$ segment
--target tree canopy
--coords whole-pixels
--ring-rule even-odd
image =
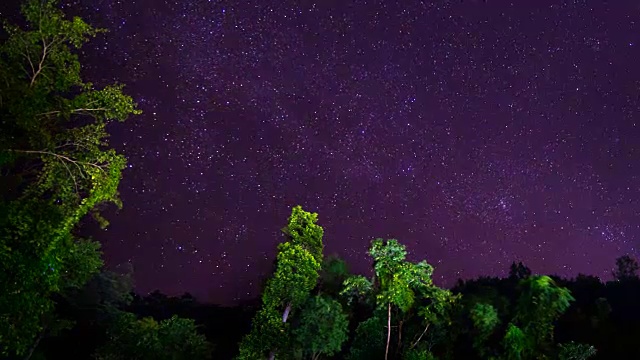
[[[25,29],[5,22],[4,29],[9,37],[0,44],[0,204],[0,289],[0,320],[5,326],[0,326],[0,354],[7,355],[13,354],[30,356],[41,338],[69,325],[54,315],[54,297],[82,287],[102,266],[100,245],[92,240],[78,236],[75,231],[81,219],[90,213],[105,227],[107,223],[98,211],[101,204],[112,203],[119,206],[118,187],[126,160],[107,143],[106,125],[113,121],[122,121],[140,112],[131,97],[123,94],[123,84],[113,84],[99,88],[82,80],[77,52],[84,43],[106,30],[93,28],[78,17],[68,19],[52,0],[29,0],[21,8],[26,24]]]

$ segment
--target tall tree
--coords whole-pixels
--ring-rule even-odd
[[[347,297],[349,302],[355,298],[366,299],[369,291],[374,291],[377,310],[373,313],[379,317],[384,311],[386,319],[386,334],[384,358],[388,359],[390,355],[392,328],[396,327],[396,353],[402,353],[404,344],[408,342],[407,349],[407,354],[421,353],[413,351],[421,341],[431,325],[436,322],[445,315],[447,308],[456,298],[448,291],[440,289],[433,285],[431,277],[433,270],[432,266],[424,261],[417,263],[412,263],[405,260],[407,249],[395,239],[386,240],[376,239],[372,241],[369,253],[373,259],[374,279],[370,281],[361,276],[355,276],[347,279],[342,294]],[[409,320],[413,314],[418,314],[421,320],[422,329],[420,333],[410,340],[403,334],[403,325]],[[366,321],[366,326],[359,333],[364,334],[375,333],[374,327],[381,322],[376,320]],[[362,356],[352,352],[352,357]],[[394,321],[394,314],[398,314],[398,319]],[[360,349],[356,349],[359,353],[366,354]]]
[[[529,339],[528,348],[530,356],[548,351],[552,348],[553,338],[554,322],[569,308],[570,304],[574,299],[568,289],[558,286],[549,276],[531,276],[522,280],[520,286],[521,291],[516,308],[516,314],[513,322],[519,325]]]
[[[388,359],[389,349],[390,345],[392,316],[392,307],[396,306],[405,312],[412,306],[415,299],[415,295],[409,285],[410,279],[408,275],[408,268],[405,263],[406,251],[404,246],[399,244],[397,240],[393,239],[386,241],[382,239],[376,239],[372,243],[369,253],[372,257],[374,261],[374,268],[377,281],[379,285],[379,292],[376,297],[378,306],[386,308],[387,314],[387,335],[385,351],[385,360]]]
[[[46,329],[52,308],[51,295],[71,284],[77,285],[98,270],[95,262],[85,261],[84,274],[78,274],[72,279],[66,275],[82,256],[93,258],[97,249],[73,237],[73,230],[84,216],[91,213],[105,225],[105,221],[96,210],[99,204],[109,202],[120,205],[117,190],[126,159],[108,146],[106,126],[112,120],[123,121],[131,115],[140,113],[132,99],[122,93],[123,85],[116,84],[99,89],[81,79],[77,51],[84,43],[105,30],[92,28],[80,18],[66,19],[53,0],[29,0],[21,8],[28,24],[24,29],[11,25],[4,26],[9,37],[0,46],[0,189],[0,314],[0,354],[25,354]]]
[[[267,283],[262,296],[262,307],[253,319],[251,332],[241,341],[239,359],[249,359],[253,360],[267,357],[274,359],[277,351],[283,351],[289,346],[291,340],[287,321],[291,313],[305,303],[311,291],[316,285],[321,267],[323,246],[322,242],[323,230],[317,223],[317,214],[304,211],[300,206],[295,206],[292,211],[287,227],[282,230],[287,237],[287,241],[279,245],[275,272]]]

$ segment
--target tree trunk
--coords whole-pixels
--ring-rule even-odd
[[[419,337],[412,345],[410,348],[411,349],[413,349],[418,343],[424,335],[426,332],[430,324],[428,323],[423,331]]]
[[[24,358],[24,360],[29,360],[33,354],[33,353],[37,347],[44,336],[46,332],[46,328],[44,328],[39,334],[32,345],[29,349]]]
[[[387,327],[388,329],[387,334],[387,338],[385,354],[385,360],[388,360],[388,355],[390,342],[391,330],[391,304],[389,301],[388,306],[388,322]]]
[[[286,323],[291,310],[292,310],[292,304],[290,303],[288,303],[283,313],[282,320],[283,323]],[[274,360],[275,358],[276,353],[275,350],[270,351],[269,360]]]
[[[398,338],[397,347],[395,353],[396,355],[401,347],[402,337],[402,330],[403,322],[402,319],[399,323],[398,330]]]
[[[287,319],[292,308],[292,304],[290,303],[288,303],[283,314],[282,321],[284,323],[286,323]]]

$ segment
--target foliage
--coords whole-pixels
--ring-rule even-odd
[[[384,357],[386,334],[386,314],[383,312],[378,312],[368,319],[358,324],[353,342],[351,345],[348,357],[349,360],[372,360],[383,359]]]
[[[385,308],[390,304],[397,306],[403,311],[407,311],[412,306],[415,299],[415,295],[410,286],[410,282],[415,281],[410,277],[411,266],[404,262],[406,254],[405,247],[400,244],[394,239],[386,241],[382,239],[376,239],[372,243],[369,253],[373,259],[376,278],[379,283],[379,291],[376,297],[378,306]]]
[[[430,352],[428,350],[420,349],[413,349],[408,351],[406,355],[404,356],[404,360],[436,360],[435,356]]]
[[[405,260],[407,253],[405,247],[396,240],[374,239],[368,252],[372,256],[375,278],[371,281],[361,276],[353,276],[346,280],[341,295],[347,298],[347,304],[353,304],[355,299],[364,304],[369,298],[374,297],[377,317],[382,317],[381,313],[386,313],[386,342],[383,357],[388,358],[390,353],[401,354],[405,351],[414,355],[420,353],[421,347],[427,338],[435,339],[433,328],[451,326],[449,314],[458,297],[433,285],[431,277],[433,272],[433,267],[424,261],[413,263]],[[364,322],[358,326],[357,334],[376,330],[373,326],[379,322],[374,320],[370,323]],[[362,356],[377,356],[364,349],[352,347],[351,356],[355,358]],[[420,330],[413,338],[402,335],[407,326]],[[392,348],[391,338],[394,333],[397,338]],[[429,354],[430,350],[423,353]]]
[[[521,281],[521,294],[517,306],[517,312],[514,320],[518,322],[531,341],[530,355],[537,353],[541,353],[549,350],[553,339],[554,322],[569,308],[570,302],[574,300],[568,289],[557,286],[555,282],[548,276],[532,276]]]
[[[89,214],[104,228],[109,222],[100,215],[105,204],[121,205],[118,188],[126,160],[108,144],[107,124],[140,113],[132,98],[123,93],[124,85],[116,83],[99,88],[82,80],[77,52],[87,41],[103,32],[77,18],[67,19],[52,0],[28,0],[21,9],[28,25],[24,28],[5,23],[7,37],[0,46],[0,278],[0,357],[58,358],[63,354],[43,345],[40,354],[36,349],[40,342],[71,341],[64,351],[80,346],[77,337],[89,337],[91,353],[105,334],[106,340],[96,353],[98,359],[208,359],[212,349],[193,321],[178,316],[142,317],[122,311],[131,301],[132,279],[102,270],[100,243],[78,236],[78,223]],[[508,279],[486,278],[461,283],[454,291],[439,288],[432,283],[433,268],[425,261],[414,263],[406,260],[407,249],[396,240],[374,239],[368,252],[373,261],[373,278],[348,274],[346,263],[338,258],[323,259],[323,229],[317,223],[318,215],[295,206],[283,231],[287,240],[279,245],[275,269],[262,294],[262,304],[239,348],[239,359],[258,359],[268,357],[289,358],[299,353],[312,358],[348,355],[348,359],[380,359],[386,357],[412,359],[459,358],[534,359],[640,358],[637,342],[640,331],[638,262],[628,254],[616,259],[615,282],[604,284],[598,278],[567,280],[535,275],[521,263],[512,263]],[[170,298],[156,294],[146,299],[166,310]],[[221,332],[233,332],[234,321],[226,321]],[[187,296],[183,302],[196,302]]]
[[[100,360],[178,360],[182,359],[187,360],[210,359],[211,347],[203,335],[198,334],[196,326],[193,320],[181,318],[174,316],[167,320],[158,322],[151,318],[136,319],[135,315],[128,313],[123,313],[109,330],[107,343],[97,351],[96,358]]]
[[[103,264],[101,256],[102,254],[100,250],[101,246],[98,242],[87,239],[78,239],[70,245],[68,251],[62,259],[61,269],[61,281],[60,288],[66,287],[79,289],[83,287],[91,278],[95,274],[99,272]]]
[[[300,206],[295,206],[292,211],[287,228],[283,230],[290,240],[279,245],[275,271],[271,279],[267,283],[262,296],[262,307],[254,319],[251,331],[243,340],[240,346],[239,359],[257,359],[266,357],[269,353],[273,354],[276,350],[282,351],[290,348],[291,342],[287,320],[290,312],[297,310],[307,299],[312,289],[316,286],[322,261],[322,228],[315,224],[318,214],[305,212]]]
[[[108,323],[121,314],[121,309],[127,306],[131,303],[132,299],[131,293],[133,289],[133,285],[131,277],[131,273],[120,274],[109,271],[101,271],[93,276],[82,288],[72,290],[65,293],[63,304],[72,310],[70,315],[75,314],[75,320],[82,321],[89,318],[99,323]]]
[[[342,259],[336,256],[331,256],[323,259],[319,282],[320,290],[321,291],[331,296],[338,296],[342,289],[344,281],[350,276],[346,262]]]
[[[330,356],[340,351],[343,344],[347,339],[348,335],[348,322],[347,317],[343,312],[342,306],[335,300],[320,296],[314,296],[308,300],[304,307],[301,311],[299,320],[301,325],[293,330],[293,334],[299,347],[303,349],[303,353],[312,359],[316,359],[321,355],[326,355]]]
[[[505,355],[504,357],[508,360],[519,360],[524,358],[525,351],[529,346],[528,341],[530,340],[520,328],[514,324],[510,323],[508,326],[506,333],[503,340],[503,344],[505,351]]]
[[[388,356],[393,359],[588,359],[638,358],[640,354],[635,345],[640,330],[636,319],[640,314],[635,309],[640,296],[640,286],[634,291],[635,282],[624,284],[616,280],[606,284],[583,276],[570,280],[534,275],[526,276],[515,282],[512,276],[502,279],[484,277],[462,283],[451,291],[430,285],[431,267],[404,260],[400,268],[414,297],[413,305],[406,311],[394,306],[391,313],[391,340]],[[313,357],[328,359],[383,359],[386,351],[388,307],[375,305],[375,299],[381,290],[377,275],[370,279],[359,275],[347,278],[343,294],[352,304],[341,309],[338,300],[316,288],[306,296],[302,304],[291,311],[290,321],[283,322],[283,307],[262,307],[256,315],[249,335],[244,338],[242,351],[245,358],[260,359],[273,354],[271,347],[275,345],[277,359],[297,359]],[[132,308],[141,318],[151,315],[162,320],[174,313],[180,316],[192,316],[208,326],[207,335],[216,342],[216,348],[226,346],[226,353],[215,353],[214,358],[224,359],[238,353],[231,344],[241,339],[249,328],[244,326],[251,316],[250,308],[220,308],[209,305],[195,305],[196,301],[190,296],[172,298],[155,291]],[[56,352],[43,344],[47,358],[57,358],[67,351],[77,349],[78,336],[83,336],[88,323],[98,324],[93,328],[103,328],[109,322],[95,320],[102,311],[83,311],[85,307],[102,309],[102,303],[120,304],[104,307],[115,309],[127,302],[118,300],[129,284],[104,273],[92,278],[82,291],[71,292],[69,296],[78,296],[78,306],[69,308],[77,314],[72,317],[82,329],[63,330],[70,325],[60,318],[50,318],[49,338],[56,341],[67,340],[65,351]],[[155,335],[135,335],[145,341],[132,345],[117,335],[115,323],[108,332],[110,342],[101,347],[99,354],[106,357],[122,347],[133,357],[146,355],[159,346],[152,346]],[[126,325],[124,334],[135,333],[142,325]],[[94,344],[99,344],[100,332],[82,339],[94,339]],[[335,315],[343,325],[329,326]],[[121,310],[115,310],[116,319],[120,319]],[[348,337],[341,347],[335,344]],[[349,320],[349,332],[344,328]],[[184,304],[181,311],[176,303]],[[82,321],[83,316],[94,320]],[[102,297],[104,293],[104,300],[90,301]],[[81,359],[74,353],[68,356]],[[60,316],[69,315],[58,310]],[[577,300],[571,301],[574,292]],[[229,316],[219,316],[226,311]]]
[[[503,335],[499,335],[502,330],[499,325],[501,321],[495,308],[490,304],[479,302],[474,303],[469,313],[473,326],[473,347],[482,357],[488,357],[492,354],[500,354],[501,351],[491,342],[491,338],[502,337],[502,356],[507,359],[532,359],[553,357],[556,351],[553,346],[554,324],[559,318],[570,306],[570,302],[574,300],[568,289],[558,286],[554,280],[547,276],[529,275],[515,278],[512,273],[509,279],[519,278],[518,297],[509,313],[513,315],[504,319],[508,323]]]
[[[126,159],[107,146],[106,124],[113,120],[123,121],[131,114],[139,113],[132,99],[122,93],[122,85],[117,84],[96,90],[92,84],[81,82],[80,64],[75,53],[85,42],[104,30],[91,28],[80,18],[66,19],[53,0],[30,0],[23,5],[22,12],[27,21],[26,29],[5,23],[8,39],[0,45],[0,172],[4,174],[0,202],[0,289],[0,322],[7,325],[0,328],[0,354],[25,354],[46,327],[46,320],[53,308],[51,296],[67,287],[80,287],[100,266],[98,246],[94,243],[76,238],[72,232],[82,218],[104,202],[120,204],[117,190]]]
[[[473,338],[473,347],[479,352],[481,356],[487,356],[487,352],[485,350],[484,345],[499,324],[500,322],[497,311],[492,305],[483,303],[476,303],[470,312],[470,317],[472,321],[474,330],[475,330]]]
[[[559,349],[560,347],[558,359],[561,360],[585,360],[595,355],[597,351],[593,346],[585,344],[581,344],[573,342],[563,344],[558,344]]]
[[[323,256],[323,250],[324,246],[322,242],[323,232],[323,228],[316,224],[318,218],[318,214],[304,211],[301,206],[298,205],[293,208],[287,227],[282,230],[289,238],[289,240],[292,244],[301,246],[313,256],[316,262],[322,264]]]

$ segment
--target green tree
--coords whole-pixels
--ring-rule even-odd
[[[372,317],[359,323],[356,329],[355,335],[349,351],[348,360],[375,360],[382,359],[386,341],[386,333],[385,329],[386,323],[386,315],[384,311],[376,310]]]
[[[123,121],[131,115],[140,113],[132,99],[122,93],[122,85],[112,85],[99,89],[81,80],[79,59],[75,53],[84,43],[105,30],[92,28],[80,18],[66,19],[53,0],[29,0],[21,7],[28,24],[25,29],[10,25],[4,25],[9,38],[0,45],[0,172],[1,176],[0,214],[0,322],[7,326],[0,327],[0,354],[27,354],[47,328],[53,306],[51,295],[69,286],[78,286],[98,269],[97,245],[72,236],[73,231],[83,217],[89,213],[106,225],[97,210],[99,204],[109,202],[120,205],[117,189],[126,160],[108,146],[106,126],[111,120]]]
[[[193,320],[181,318],[174,316],[169,319],[159,322],[149,317],[138,320],[132,313],[121,313],[108,332],[108,338],[106,344],[97,351],[96,358],[100,360],[188,360],[209,359],[211,355],[211,346],[207,341],[205,337],[197,332],[197,327]]]
[[[483,357],[488,357],[488,352],[485,346],[486,342],[493,333],[500,322],[497,311],[492,305],[483,303],[476,303],[469,313],[473,324],[474,333],[473,334],[472,341],[473,348]]]
[[[345,298],[346,298],[347,304],[350,305],[357,301],[366,303],[372,295],[373,285],[371,281],[365,277],[361,275],[354,275],[356,276],[351,276],[344,280],[343,289],[339,294]]]
[[[344,281],[349,277],[349,271],[345,261],[337,256],[329,256],[323,260],[319,281],[319,290],[324,294],[337,297],[342,290]]]
[[[557,357],[557,350],[554,344],[554,324],[563,313],[568,309],[573,298],[568,289],[559,286],[548,276],[532,275],[521,278],[518,288],[519,294],[511,313],[510,320],[505,321],[506,329],[500,327],[500,319],[496,310],[493,306],[485,303],[474,303],[469,314],[473,324],[473,346],[482,357],[489,358],[493,356],[506,359],[547,359]],[[495,335],[502,340],[502,349],[494,348],[488,339]],[[500,335],[499,331],[504,331],[504,335]]]
[[[549,276],[531,276],[522,280],[520,285],[521,291],[516,310],[516,314],[514,320],[519,326],[527,337],[527,344],[524,350],[524,354],[529,357],[537,356],[550,351],[553,345],[553,336],[554,322],[570,307],[570,302],[574,300],[568,289],[558,286]]]
[[[307,357],[313,360],[317,359],[322,355],[331,356],[340,351],[342,344],[348,339],[348,321],[340,303],[332,299],[322,296],[315,296],[310,298],[302,309],[299,316],[300,325],[292,331],[297,343],[303,350],[303,354]]]
[[[374,268],[377,281],[379,285],[379,291],[376,297],[376,301],[379,307],[386,307],[387,315],[387,335],[385,351],[385,360],[388,358],[391,334],[392,312],[392,307],[396,306],[403,311],[408,311],[413,304],[415,299],[415,295],[410,287],[410,281],[414,280],[409,277],[408,267],[405,262],[406,252],[405,247],[393,239],[386,241],[382,239],[376,239],[372,243],[369,253],[372,257],[374,261]]]
[[[506,333],[503,339],[504,354],[503,358],[506,360],[516,360],[529,359],[528,350],[531,346],[531,341],[523,331],[517,326],[511,323],[508,326]],[[545,359],[545,357],[540,353],[538,359]]]
[[[241,341],[239,359],[248,359],[275,358],[276,351],[286,350],[291,344],[291,340],[287,321],[292,311],[296,310],[305,303],[311,291],[316,286],[322,261],[322,242],[323,228],[316,224],[317,214],[304,211],[300,206],[295,206],[292,211],[287,227],[282,230],[287,237],[287,241],[279,245],[275,272],[267,283],[262,296],[262,307],[253,319],[251,332]]]
[[[121,314],[123,308],[129,305],[133,299],[132,295],[133,287],[132,276],[131,271],[121,274],[103,270],[93,276],[83,287],[64,293],[62,299],[58,299],[70,310],[75,321],[84,322],[94,322],[98,325],[108,324],[115,318]]]
[[[391,346],[392,327],[396,328],[397,340],[396,353],[401,353],[405,342],[409,340],[403,333],[403,327],[416,313],[421,320],[422,327],[421,332],[407,343],[407,353],[417,347],[431,325],[438,323],[447,316],[447,312],[457,297],[451,295],[449,291],[440,289],[433,285],[431,277],[433,272],[433,267],[424,261],[417,263],[412,263],[405,260],[406,248],[394,239],[386,240],[376,239],[372,241],[369,253],[373,259],[374,279],[370,281],[360,275],[349,278],[345,281],[345,287],[341,294],[346,297],[349,303],[356,299],[365,300],[370,296],[369,292],[373,292],[375,297],[376,313],[379,317],[381,312],[386,312],[386,336],[384,358],[388,360]],[[373,327],[378,321],[367,322],[368,331],[373,331]],[[357,353],[352,351],[352,358]],[[394,313],[398,319],[394,321]],[[358,353],[362,353],[362,349],[358,349]]]

